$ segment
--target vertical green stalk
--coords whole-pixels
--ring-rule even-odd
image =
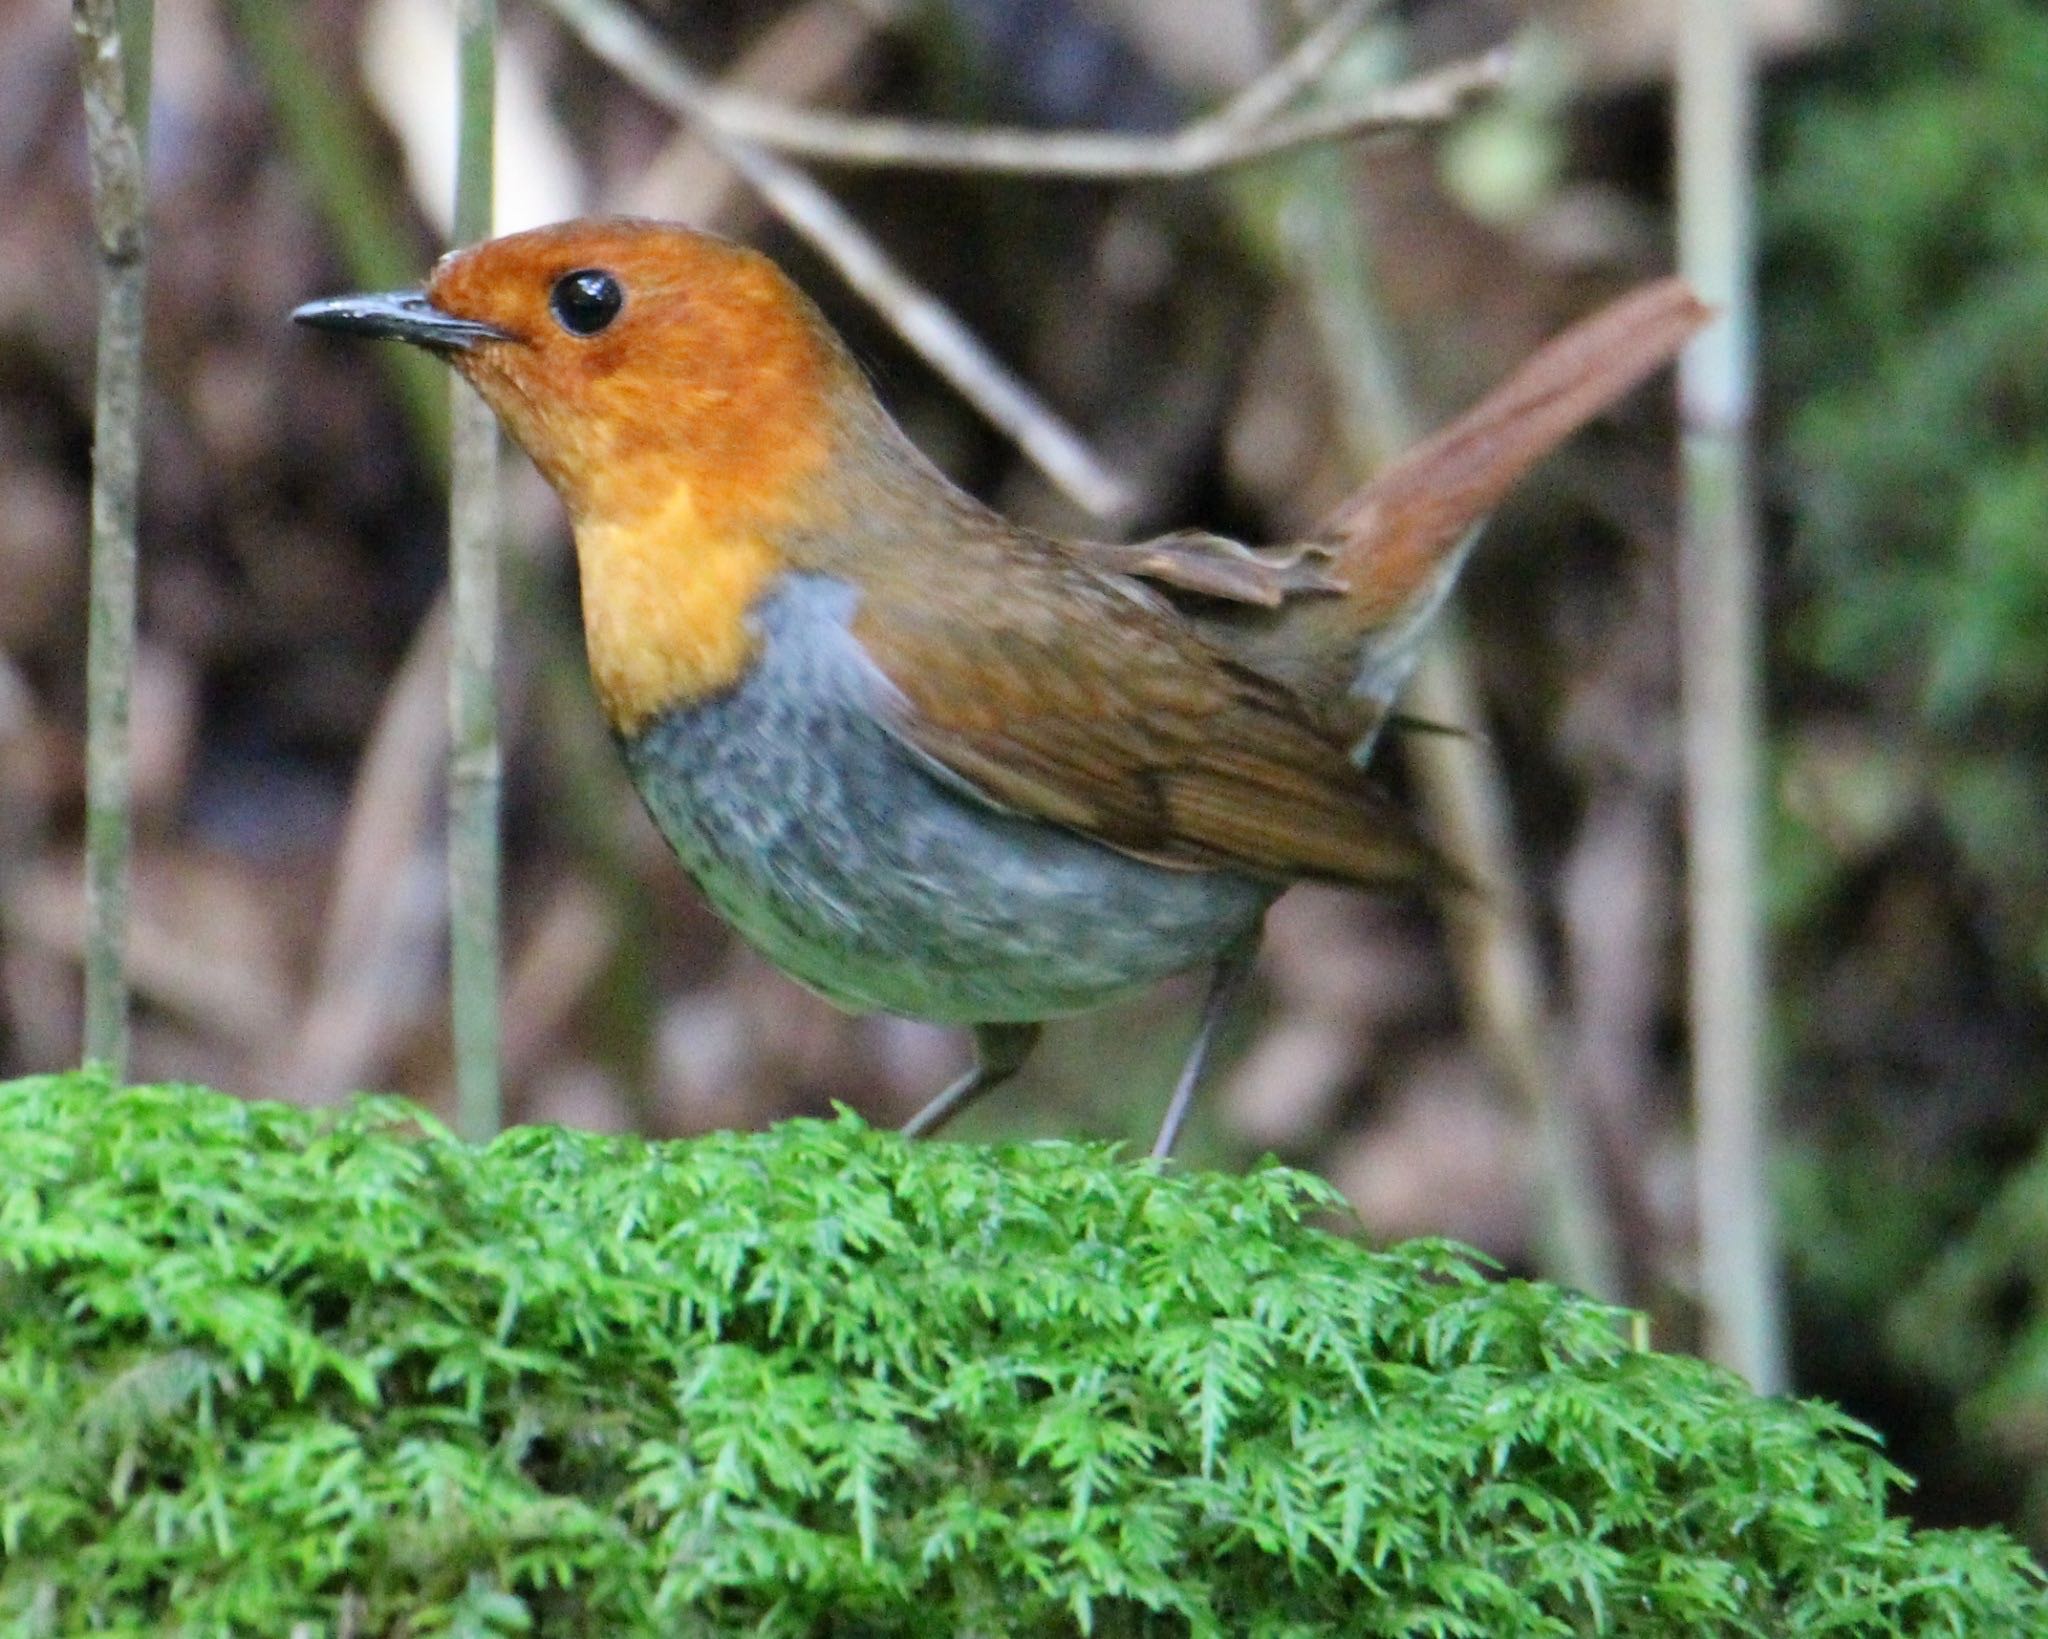
[[[1702,1294],[1707,1324],[1706,1351],[1768,1394],[1787,1387],[1769,1184],[1758,818],[1761,751],[1759,572],[1750,447],[1754,397],[1753,70],[1744,0],[1693,0],[1681,9],[1677,94],[1680,268],[1721,317],[1694,341],[1681,362],[1684,512],[1679,553],[1680,632],[1689,852],[1690,1015],[1697,1128]]]
[[[498,612],[498,434],[493,416],[459,377],[453,384],[450,531],[452,634],[450,682],[451,746],[449,813],[453,1044],[458,1130],[473,1141],[488,1138],[501,1125],[500,1050],[500,823],[502,755],[498,735],[496,652]],[[462,244],[489,237],[492,227],[496,0],[458,0],[459,137],[454,236]]]
[[[148,113],[151,16],[148,0],[74,0],[73,13],[86,118],[99,276],[87,670],[88,688],[84,1059],[117,1078],[126,1073],[128,1038],[126,944],[132,843],[129,722],[136,626],[137,499],[139,486],[146,201],[145,140]]]

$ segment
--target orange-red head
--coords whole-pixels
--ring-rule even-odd
[[[633,513],[670,504],[675,486],[686,483],[706,513],[776,509],[827,456],[838,401],[855,375],[843,351],[810,304],[768,259],[745,247],[676,226],[628,219],[599,219],[537,229],[456,251],[439,262],[424,294],[433,311],[497,333],[456,351],[453,359],[558,489],[573,515],[621,520]]]
[[[312,303],[294,316],[313,325],[411,341],[441,351],[474,385],[561,495],[576,529],[591,659],[600,695],[616,725],[631,730],[665,705],[727,685],[748,658],[744,612],[785,561],[781,541],[834,503],[827,477],[841,446],[870,442],[878,412],[865,381],[812,305],[765,256],[718,238],[673,225],[630,219],[590,219],[519,233],[450,253],[422,291]]]

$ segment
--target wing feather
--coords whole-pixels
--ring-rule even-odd
[[[854,632],[900,696],[889,726],[909,747],[994,805],[1068,827],[1135,855],[1184,868],[1230,868],[1275,877],[1312,876],[1375,887],[1463,880],[1281,684],[1233,661],[1138,584],[1052,552],[1024,553],[1005,568],[1001,607],[975,607],[953,597],[864,600]]]

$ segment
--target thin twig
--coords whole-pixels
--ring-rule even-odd
[[[823,188],[801,171],[726,130],[710,107],[710,84],[634,15],[612,0],[542,0],[595,54],[646,95],[694,124],[713,147],[898,330],[899,334],[1076,502],[1100,518],[1115,519],[1127,511],[1133,498],[1077,435],[992,355],[944,305],[912,281]]]
[[[1293,49],[1235,94],[1222,108],[1167,137],[978,127],[838,114],[797,106],[726,82],[710,91],[707,104],[728,134],[789,153],[848,165],[991,171],[1046,176],[1119,179],[1182,176],[1229,163],[1246,138],[1301,95],[1331,64],[1365,18],[1388,0],[1341,0]]]
[[[1218,110],[1196,124],[1193,130],[1210,130],[1221,136],[1239,136],[1258,128],[1297,100],[1336,63],[1369,15],[1384,8],[1389,0],[1338,0],[1289,49],[1235,93]]]
[[[1685,516],[1679,551],[1679,613],[1688,825],[1690,1008],[1697,1132],[1702,1296],[1707,1322],[1707,1351],[1767,1394],[1785,1390],[1787,1377],[1768,1174],[1767,1092],[1763,1063],[1764,998],[1758,822],[1761,753],[1759,573],[1750,448],[1754,387],[1753,151],[1754,95],[1746,8],[1737,0],[1692,0],[1680,21],[1677,100],[1681,270],[1722,316],[1690,346],[1681,363]]]
[[[727,134],[786,153],[838,165],[976,172],[1099,181],[1173,180],[1238,168],[1325,142],[1396,137],[1438,126],[1507,83],[1514,62],[1511,50],[1501,47],[1351,101],[1247,126],[1226,125],[1220,116],[1163,136],[964,126],[844,115],[801,108],[741,91],[712,92],[708,108]]]
[[[491,411],[458,375],[452,380],[450,524],[451,609],[449,823],[452,1032],[458,1131],[475,1142],[491,1137],[503,1122],[500,1071],[501,797],[502,767],[496,682],[498,609],[498,431]],[[454,236],[464,244],[489,237],[492,223],[496,0],[458,0],[459,133]]]
[[[143,143],[148,103],[148,7],[130,2],[125,19],[137,38],[124,41],[118,0],[74,0],[73,13],[88,134],[88,152],[100,273],[92,494],[88,690],[84,1058],[117,1078],[125,1073],[128,1041],[126,950],[132,830],[130,795],[130,716],[136,621],[137,496],[139,487],[146,195]]]

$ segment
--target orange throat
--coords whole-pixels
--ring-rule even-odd
[[[758,532],[711,527],[687,486],[679,486],[667,502],[627,523],[583,519],[575,528],[587,653],[596,692],[608,720],[619,733],[633,737],[662,711],[710,697],[738,682],[752,659],[756,639],[748,626],[747,613],[788,564],[781,551]]]

